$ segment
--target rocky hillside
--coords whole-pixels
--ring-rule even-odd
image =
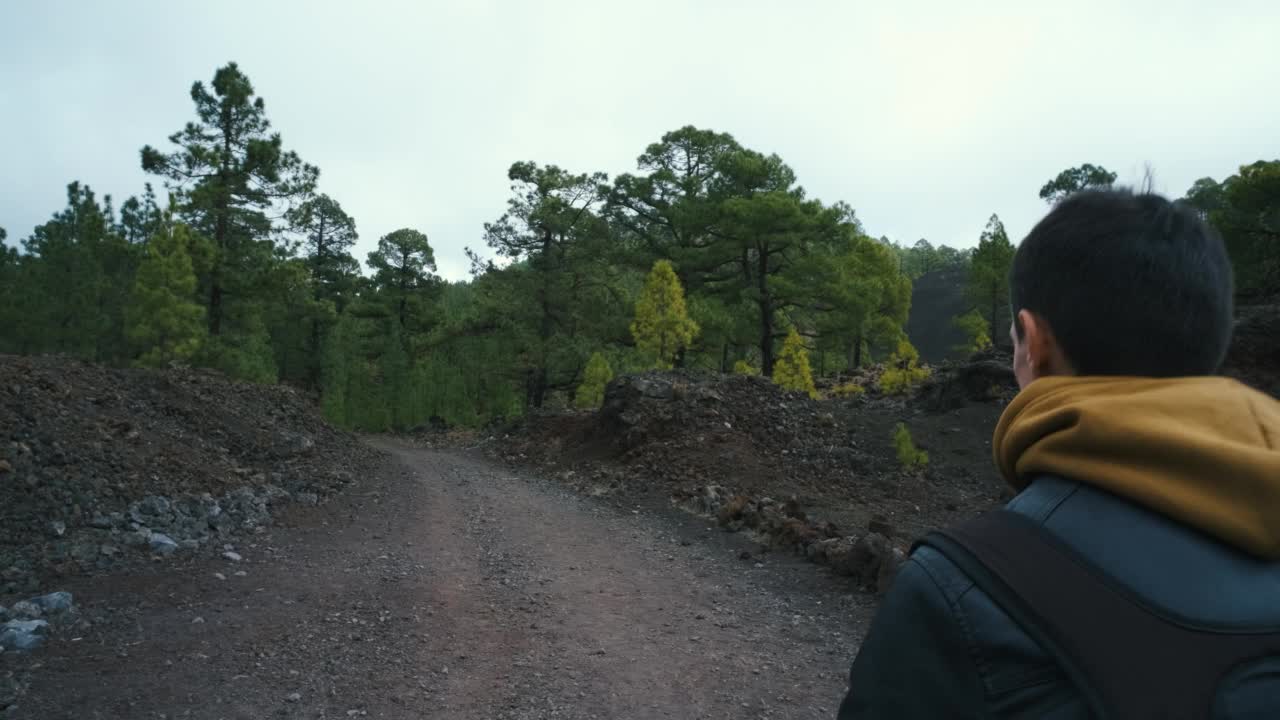
[[[1232,346],[1225,361],[1224,374],[1234,377],[1276,397],[1280,397],[1280,303],[1244,305],[1237,309],[1237,322],[1235,327]]]
[[[351,435],[331,429],[319,416],[308,399],[293,389],[234,383],[211,371],[108,369],[63,358],[0,356],[0,597],[28,592],[68,574],[99,571],[142,558],[221,547],[221,541],[269,523],[272,506],[286,501],[313,504],[344,487],[373,455]]]
[[[989,435],[1005,400],[1013,391],[1011,374],[984,376],[967,387],[959,370],[946,369],[929,384],[920,398],[878,397],[870,376],[854,380],[870,387],[864,394],[850,398],[817,400],[781,390],[764,378],[672,372],[626,376],[609,384],[603,409],[598,413],[534,416],[498,435],[488,448],[513,463],[537,465],[587,493],[630,499],[664,498],[712,516],[726,506],[725,524],[742,519],[750,529],[763,522],[770,534],[781,529],[787,518],[804,518],[816,534],[806,540],[858,535],[873,527],[903,546],[926,528],[948,523],[998,504],[1007,492],[990,469]],[[925,468],[903,468],[894,447],[893,431],[901,421],[931,458]]]

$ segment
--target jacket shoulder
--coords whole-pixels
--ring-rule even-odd
[[[1009,503],[1008,508],[1032,519],[1084,557],[1113,582],[1170,616],[1201,624],[1232,628],[1280,627],[1280,563],[1256,558],[1186,525],[1099,488],[1053,476],[1040,477]]]

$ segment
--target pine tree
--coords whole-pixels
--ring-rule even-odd
[[[169,224],[151,237],[136,275],[129,304],[126,309],[126,335],[136,351],[135,365],[160,367],[172,361],[190,361],[200,349],[205,336],[204,309],[195,299],[196,279],[188,249],[194,241],[193,232],[184,224]]]
[[[580,408],[599,408],[603,402],[605,389],[608,383],[614,376],[613,371],[606,358],[600,352],[596,352],[591,357],[584,371],[584,378],[576,393],[575,400],[575,405]]]
[[[810,369],[807,350],[802,339],[793,326],[785,340],[779,357],[774,367],[773,379],[775,383],[784,389],[803,392],[815,399],[818,397]]]
[[[368,255],[368,263],[373,270],[378,290],[387,298],[389,310],[396,318],[402,334],[408,335],[421,325],[421,306],[425,294],[438,288],[438,278],[435,274],[436,264],[433,251],[425,234],[414,229],[404,228],[392,232],[379,239],[377,249]],[[417,317],[418,323],[410,322]]]
[[[143,171],[167,177],[186,219],[214,242],[216,259],[202,285],[207,290],[209,331],[214,337],[222,333],[226,294],[242,298],[271,249],[272,220],[267,211],[286,199],[306,197],[313,191],[319,170],[302,162],[295,152],[284,151],[280,134],[271,132],[262,97],[256,95],[248,77],[233,62],[217,70],[208,88],[203,82],[194,83],[190,92],[198,118],[168,138],[178,148],[168,155],[149,145],[140,150]],[[245,333],[251,335],[255,330],[246,327]]]
[[[609,267],[610,256],[617,251],[609,225],[598,214],[604,203],[605,173],[575,174],[553,165],[540,166],[532,162],[516,162],[507,170],[512,192],[507,212],[484,228],[485,243],[500,257],[511,262],[500,270],[473,257],[473,267],[484,270],[495,282],[485,284],[484,295],[504,301],[504,322],[519,325],[511,337],[525,391],[525,407],[541,408],[553,391],[572,389],[585,354],[572,346],[598,347],[598,338],[583,339],[586,329],[598,324],[603,314],[620,308],[616,274]]]
[[[998,343],[1000,337],[1006,337],[1009,325],[1008,312],[1008,302],[1009,292],[1008,277],[1016,249],[1010,241],[999,217],[993,213],[972,256],[968,290],[971,301],[987,321],[988,325],[987,337],[994,343]]]
[[[637,304],[635,319],[630,328],[638,348],[643,352],[654,359],[654,367],[669,370],[676,355],[689,346],[699,330],[697,323],[690,319],[687,312],[683,290],[670,261],[659,260],[653,266]]]
[[[302,234],[306,267],[310,276],[311,303],[305,315],[308,327],[307,366],[307,381],[313,386],[321,385],[323,372],[319,358],[325,345],[323,337],[349,300],[359,273],[359,264],[350,253],[350,249],[358,238],[354,221],[342,208],[338,202],[321,193],[286,213],[289,223],[294,231]]]

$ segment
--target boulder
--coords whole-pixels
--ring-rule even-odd
[[[167,535],[162,533],[151,533],[149,540],[149,546],[152,551],[160,555],[169,555],[176,551],[179,547],[177,542]]]
[[[134,530],[128,531],[121,536],[121,541],[126,545],[132,547],[145,547],[149,545],[151,540],[152,534],[151,530],[145,527],[141,527]]]
[[[44,614],[44,609],[38,604],[28,600],[16,602],[9,608],[9,614],[14,618],[32,620],[41,618]]]
[[[887,519],[882,516],[877,515],[870,519],[868,526],[868,530],[873,533],[877,533],[886,537],[891,537],[895,534],[892,526]]]
[[[11,620],[0,626],[0,649],[9,651],[26,652],[37,649],[43,645],[47,634],[48,623],[44,620]]]
[[[74,604],[72,593],[64,591],[57,591],[33,598],[28,601],[38,606],[46,613],[57,613],[71,610]]]
[[[843,538],[827,541],[823,550],[828,561],[836,573],[852,577],[859,586],[882,594],[887,591],[899,567],[906,558],[883,534],[868,532],[857,539]]]

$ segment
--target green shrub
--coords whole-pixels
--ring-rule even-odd
[[[584,409],[593,409],[598,408],[602,405],[606,386],[614,377],[613,370],[604,356],[597,351],[590,358],[584,372],[584,378],[575,395],[575,406]]]
[[[831,397],[840,398],[845,398],[862,396],[866,390],[864,386],[855,382],[849,382],[834,387],[830,392]]]
[[[929,368],[918,367],[919,356],[917,350],[905,339],[901,339],[895,352],[891,355],[886,364],[886,368],[881,375],[878,385],[880,391],[888,395],[904,394],[928,378],[931,373]]]
[[[756,376],[760,374],[760,371],[745,360],[739,360],[735,362],[732,370],[733,374],[741,375]]]
[[[904,468],[910,469],[927,466],[929,461],[928,453],[916,447],[908,430],[904,423],[898,423],[893,436],[893,440],[898,459]]]
[[[964,332],[969,342],[957,348],[965,352],[974,353],[986,350],[992,346],[992,341],[988,332],[988,323],[976,309],[965,314],[953,318],[953,324]]]

